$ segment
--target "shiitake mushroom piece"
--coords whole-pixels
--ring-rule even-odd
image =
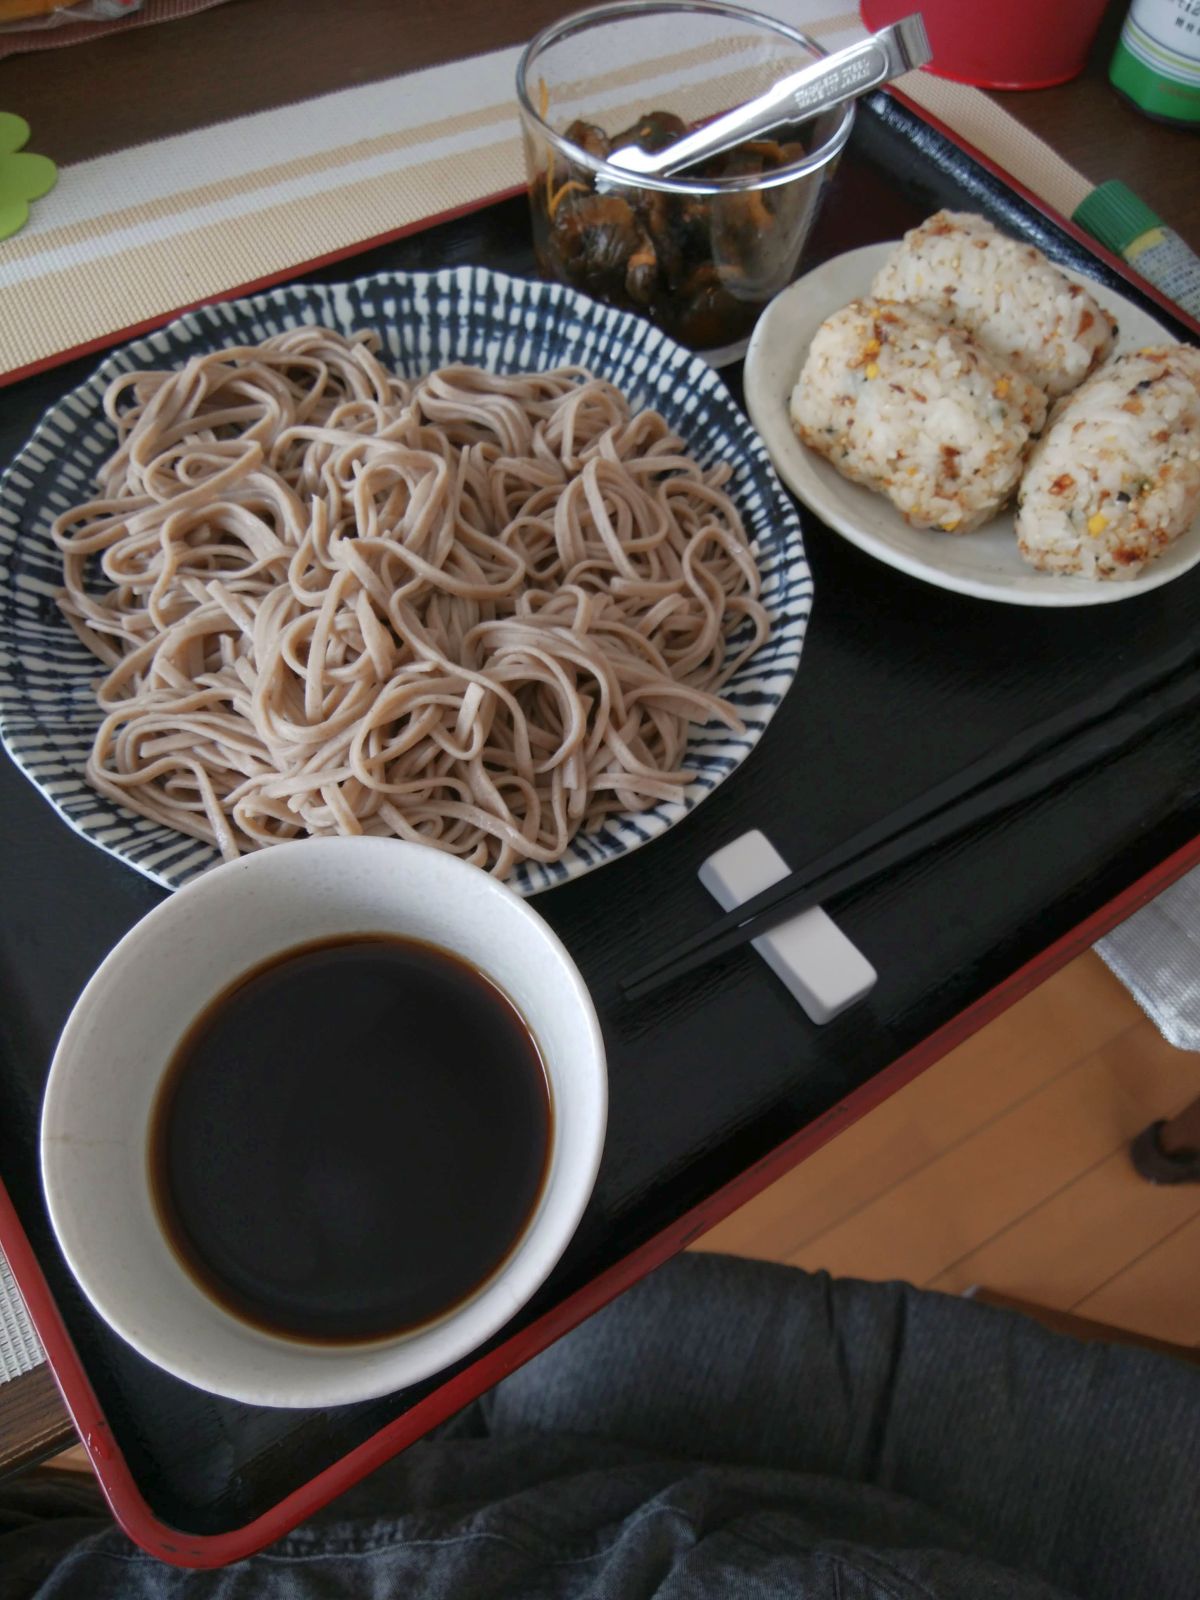
[[[633,198],[633,204],[640,222],[655,253],[657,273],[668,288],[676,288],[685,274],[684,243],[679,230],[680,197],[662,191],[642,189]]]
[[[724,285],[716,267],[709,263],[697,267],[683,286],[680,305],[673,318],[675,335],[697,349],[713,348],[730,342],[742,332],[751,318],[748,308],[732,296]]]
[[[603,129],[582,119],[576,119],[566,129],[563,136],[566,140],[597,159],[605,159],[613,147]]]
[[[625,277],[625,289],[631,300],[642,306],[651,305],[659,280],[659,264],[657,252],[650,238],[642,234],[639,244],[628,260]]]
[[[657,252],[630,204],[622,197],[591,194],[565,196],[552,221],[551,239],[572,279],[614,295],[623,291],[639,304],[648,304],[658,280]]]
[[[613,137],[609,149],[616,150],[631,144],[648,153],[657,152],[682,137],[689,131],[688,125],[677,114],[657,109],[642,116],[633,125]]]

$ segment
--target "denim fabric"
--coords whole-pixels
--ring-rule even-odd
[[[413,1448],[261,1555],[210,1574],[171,1569],[137,1551],[101,1514],[92,1486],[31,1475],[0,1487],[0,1600],[324,1600],[328,1597],[560,1597],[721,1596],[733,1600],[1054,1600],[1194,1600],[1200,1592],[1200,1373],[1162,1356],[1065,1340],[1007,1313],[897,1285],[865,1285],[720,1257],[688,1256],[671,1263],[493,1390],[435,1437]]]

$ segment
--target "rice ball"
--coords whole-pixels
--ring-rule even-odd
[[[828,458],[841,474],[887,496],[911,525],[963,535],[991,518],[1017,486],[1029,441],[1042,428],[1048,403],[1040,390],[1012,367],[991,357],[964,331],[939,324],[913,306],[860,299],[827,319],[816,333],[790,400],[791,421],[802,442]]]
[[[1031,454],[1019,491],[1016,530],[1021,556],[1041,570],[1099,579],[1129,579],[1189,528],[1200,512],[1200,350],[1180,345],[1149,348],[1117,358],[1054,409],[1049,428]]]
[[[1054,398],[1074,390],[1109,355],[1117,329],[1115,321],[1086,289],[1072,282],[1034,246],[1008,238],[979,215],[941,211],[908,233],[873,281],[872,295],[915,304],[932,316],[965,329],[994,356],[1010,364]]]

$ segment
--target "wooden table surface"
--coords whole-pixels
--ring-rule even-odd
[[[560,0],[460,0],[451,8],[441,0],[349,0],[334,11],[325,0],[233,0],[179,22],[112,34],[91,43],[0,60],[0,108],[24,115],[34,131],[31,147],[64,164],[276,105],[524,41],[538,28],[573,7]],[[1113,0],[1082,78],[1056,89],[994,98],[1095,182],[1120,177],[1200,253],[1200,142],[1195,134],[1157,125],[1120,100],[1107,84],[1107,65],[1126,5]],[[0,1385],[0,1473],[62,1449],[73,1440],[72,1428],[44,1369]]]

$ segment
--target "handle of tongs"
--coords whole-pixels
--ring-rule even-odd
[[[844,101],[856,97],[929,60],[931,54],[920,15],[914,14],[790,75],[753,100],[722,115],[657,152],[645,152],[631,145],[608,155],[608,163],[636,174],[669,176],[786,123],[810,119]]]

